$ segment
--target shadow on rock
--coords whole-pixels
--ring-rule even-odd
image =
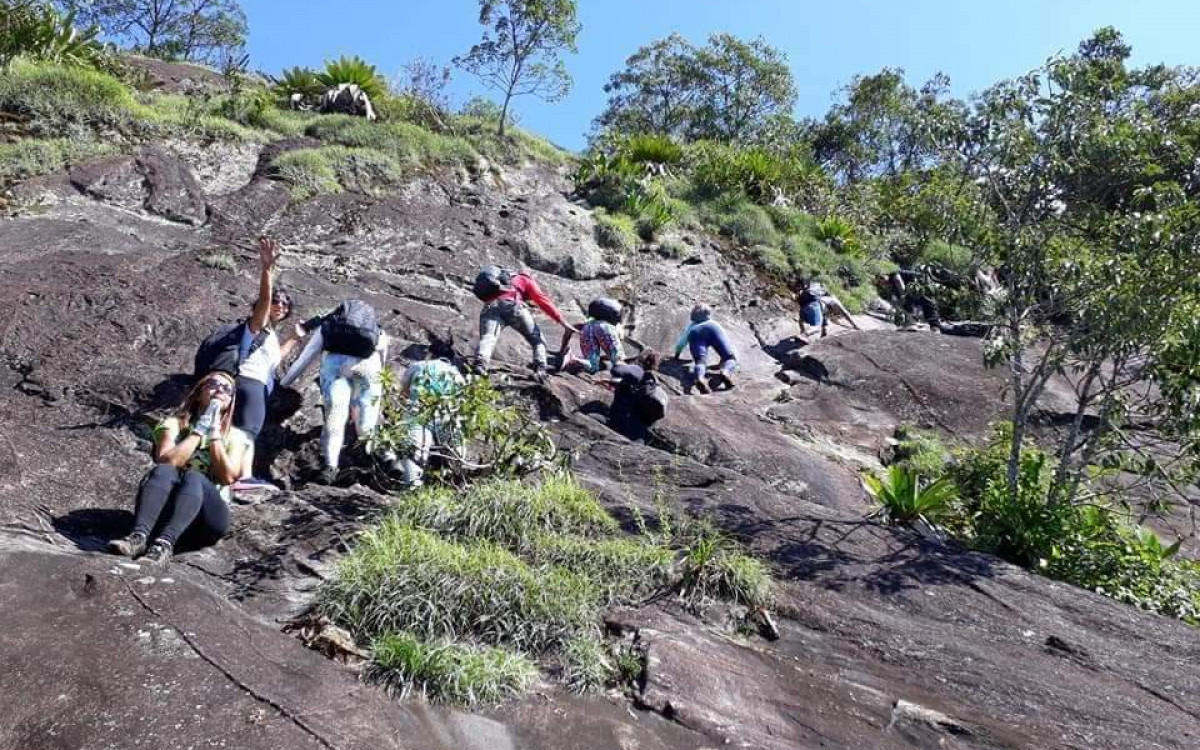
[[[71,542],[81,551],[92,552],[104,551],[108,542],[112,539],[123,536],[129,532],[133,519],[133,514],[126,510],[89,508],[76,510],[53,519],[52,524],[56,531]]]

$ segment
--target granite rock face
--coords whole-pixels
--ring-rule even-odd
[[[865,518],[869,508],[855,472],[899,423],[919,424],[966,439],[980,436],[1004,406],[1000,376],[982,366],[978,339],[886,330],[845,333],[801,346],[794,310],[705,238],[682,261],[645,252],[612,259],[593,244],[589,212],[570,202],[560,173],[534,166],[497,185],[426,175],[387,198],[342,193],[294,204],[270,175],[267,151],[242,186],[206,195],[186,161],[161,148],[101,161],[13,194],[56,198],[0,222],[0,639],[0,748],[178,746],[369,748],[916,748],[1191,748],[1199,745],[1200,634],[1187,626]],[[233,533],[214,548],[181,552],[165,572],[130,567],[102,552],[106,540],[127,530],[137,481],[148,467],[149,425],[184,395],[194,347],[214,326],[246,315],[255,295],[256,260],[249,241],[264,231],[283,239],[282,278],[306,318],[352,295],[372,302],[397,340],[393,365],[430,330],[454,332],[463,354],[473,345],[479,306],[467,285],[483,262],[528,268],[576,323],[593,296],[615,296],[631,311],[633,342],[670,353],[692,305],[704,301],[727,328],[743,367],[734,390],[687,398],[678,393],[684,362],[667,362],[663,382],[676,396],[650,447],[632,445],[602,424],[609,393],[590,376],[561,375],[540,386],[526,376],[527,346],[511,332],[503,337],[496,359],[507,385],[543,414],[582,479],[616,512],[653,507],[656,494],[737,534],[768,562],[780,581],[777,640],[731,633],[717,618],[698,619],[666,602],[609,613],[607,626],[644,647],[648,668],[634,696],[576,698],[556,690],[479,715],[395,701],[284,632],[354,537],[394,501],[366,487],[328,488],[311,483],[320,410],[314,382],[277,394],[258,458],[260,470],[286,488],[258,502],[235,504]],[[201,260],[216,250],[233,258],[232,272]],[[543,320],[552,349],[559,332]],[[267,150],[311,146],[302,139]]]

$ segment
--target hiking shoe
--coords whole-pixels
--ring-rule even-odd
[[[536,365],[533,369],[532,377],[537,383],[542,384],[546,382],[548,375],[546,365]]]
[[[330,466],[323,469],[320,476],[321,483],[330,486],[335,484],[339,476],[339,468]]]
[[[714,377],[715,385],[722,386],[724,390],[732,390],[735,385],[732,375],[723,372]]]
[[[702,379],[697,379],[694,384],[695,389],[701,394],[706,395],[710,393],[710,389],[708,384]]]
[[[114,553],[133,558],[143,553],[146,549],[147,543],[147,539],[146,535],[140,532],[134,532],[123,538],[111,540],[108,544],[108,549]]]
[[[155,540],[149,547],[142,559],[146,563],[157,566],[165,565],[170,562],[173,552],[173,548],[171,544],[161,540]]]

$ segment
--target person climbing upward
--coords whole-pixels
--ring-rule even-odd
[[[704,379],[709,349],[715,349],[720,357],[720,370],[716,380],[725,384],[726,390],[734,387],[733,375],[740,369],[736,354],[723,328],[716,322],[711,319],[711,311],[706,305],[696,305],[690,315],[690,323],[677,341],[674,352],[674,358],[678,360],[684,347],[688,347],[693,361],[692,367],[686,372],[684,380],[684,392],[690,394],[693,386],[702,393],[708,393],[709,387]]]
[[[312,318],[301,324],[300,328],[310,335],[308,343],[280,381],[280,386],[289,387],[302,376],[319,354],[324,352],[319,377],[324,414],[321,442],[323,464],[322,482],[333,484],[338,476],[346,424],[353,417],[359,440],[368,440],[368,453],[371,449],[369,438],[378,425],[382,394],[382,373],[387,361],[389,337],[381,328],[375,310],[362,300],[350,299],[344,301],[330,313]]]
[[[493,266],[485,266],[476,277],[472,290],[484,304],[479,317],[479,339],[476,351],[476,367],[486,374],[501,331],[506,327],[515,328],[526,339],[533,351],[532,369],[539,380],[544,378],[547,364],[546,344],[540,327],[535,321],[525,302],[532,302],[554,321],[570,332],[578,333],[577,329],[566,322],[554,304],[530,275]]]
[[[800,323],[802,335],[808,335],[807,326],[820,327],[822,338],[828,335],[827,328],[831,310],[836,313],[854,330],[861,330],[847,309],[837,297],[830,292],[819,279],[819,272],[814,271],[807,278],[798,276],[793,288],[800,308]]]
[[[588,319],[579,329],[580,347],[583,359],[576,358],[569,354],[563,354],[563,368],[580,366],[589,373],[594,374],[606,368],[610,368],[624,362],[625,357],[622,341],[623,332],[621,328],[621,304],[615,300],[608,298],[597,298],[588,305]]]
[[[250,443],[250,437],[232,424],[235,402],[235,384],[233,375],[215,371],[204,377],[192,389],[175,413],[158,424],[153,430],[155,466],[142,479],[137,496],[133,528],[127,536],[111,541],[108,546],[111,551],[133,558],[144,555],[143,559],[152,564],[166,564],[172,557],[174,546],[186,532],[202,544],[213,544],[228,532],[230,524],[230,485],[237,479],[243,457]]]
[[[289,317],[294,309],[290,294],[274,285],[274,273],[280,250],[277,241],[262,236],[259,240],[260,264],[259,294],[251,315],[246,321],[242,331],[236,380],[236,406],[234,414],[234,426],[242,430],[250,436],[252,442],[238,476],[243,483],[266,484],[251,479],[255,453],[254,446],[265,422],[268,399],[279,373],[280,366],[303,336],[303,332],[297,326],[293,335],[281,346],[275,328]]]
[[[650,438],[650,427],[665,416],[669,398],[657,378],[660,356],[657,350],[646,348],[639,356],[636,364],[620,363],[613,367],[609,384],[614,390],[614,397],[609,410],[608,423],[610,427],[635,443],[644,443]]]
[[[458,398],[466,384],[462,375],[453,363],[454,355],[453,340],[448,337],[444,340],[429,332],[426,359],[411,364],[405,371],[400,382],[402,399],[408,402],[409,419],[408,440],[412,448],[412,454],[402,459],[401,466],[404,484],[409,488],[421,487],[426,465],[435,446],[447,447],[456,443],[458,428],[452,407],[448,402]]]

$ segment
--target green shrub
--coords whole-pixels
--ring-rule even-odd
[[[95,67],[104,64],[107,56],[101,43],[97,39],[100,30],[95,27],[82,29],[75,28],[75,12],[61,13],[49,3],[35,2],[7,2],[0,6],[0,69],[19,56],[50,63]]]
[[[66,138],[45,140],[28,138],[9,144],[0,144],[0,188],[21,180],[56,172],[81,162],[116,152],[117,146],[97,141]]]
[[[657,134],[636,134],[628,137],[618,142],[613,150],[635,164],[654,164],[668,166],[679,165],[684,159],[684,149],[668,136]]]
[[[492,705],[510,697],[522,694],[537,675],[537,666],[525,656],[499,648],[466,646],[442,641],[429,641],[409,633],[392,633],[376,639],[372,646],[372,662],[367,678],[382,683],[391,692],[403,698],[416,691],[430,700],[467,706]]]
[[[896,436],[898,442],[895,447],[892,463],[912,471],[921,476],[929,478],[941,476],[945,473],[950,454],[936,434],[919,431],[906,427],[900,427]]]
[[[715,599],[738,603],[753,607],[768,607],[773,599],[773,586],[770,576],[761,562],[745,554],[734,540],[710,527],[702,526],[702,531],[687,543],[680,594],[693,606]]]
[[[707,225],[712,227],[746,247],[757,245],[779,246],[781,239],[768,213],[760,206],[756,205],[741,194],[731,193],[703,203],[698,207],[699,218]]]
[[[825,243],[840,254],[853,255],[859,254],[861,249],[859,245],[856,232],[852,223],[842,217],[831,215],[817,221],[814,230],[813,235],[816,239]]]
[[[816,219],[808,213],[796,208],[785,206],[770,205],[765,207],[775,226],[779,232],[785,235],[813,235],[816,229]]]
[[[781,248],[765,245],[756,245],[750,249],[751,255],[759,266],[769,274],[780,280],[787,280],[793,271],[787,255]]]
[[[957,496],[957,489],[948,477],[924,478],[912,468],[894,464],[888,468],[887,473],[882,477],[871,474],[863,474],[863,482],[866,490],[879,505],[886,518],[892,523],[910,523],[919,519],[935,524],[951,512],[953,503]]]
[[[709,197],[729,193],[740,193],[761,204],[772,203],[778,195],[791,195],[802,189],[820,171],[816,166],[798,157],[784,155],[760,147],[701,142],[688,146],[687,159],[695,187],[702,196]]]
[[[597,208],[594,213],[596,242],[603,247],[623,252],[631,251],[640,244],[636,227],[633,219],[623,214],[611,213],[602,208]]]
[[[355,84],[373,101],[384,96],[387,92],[386,80],[378,72],[375,66],[369,64],[357,56],[351,57],[342,56],[338,59],[326,61],[324,69],[316,74],[317,80],[326,89],[334,88],[342,84]]]
[[[299,94],[306,100],[319,98],[327,88],[321,81],[316,71],[306,67],[295,66],[284,70],[280,77],[272,79],[273,92],[279,101],[289,102],[293,94]]]
[[[920,250],[919,262],[938,264],[958,274],[969,277],[974,271],[975,253],[969,248],[936,240],[928,243]]]
[[[572,158],[570,152],[542,138],[515,127],[506,128],[506,136],[500,136],[496,131],[496,120],[467,115],[460,115],[451,118],[453,133],[468,142],[476,151],[495,163],[518,166],[527,161],[533,161],[554,166],[568,164]]]

